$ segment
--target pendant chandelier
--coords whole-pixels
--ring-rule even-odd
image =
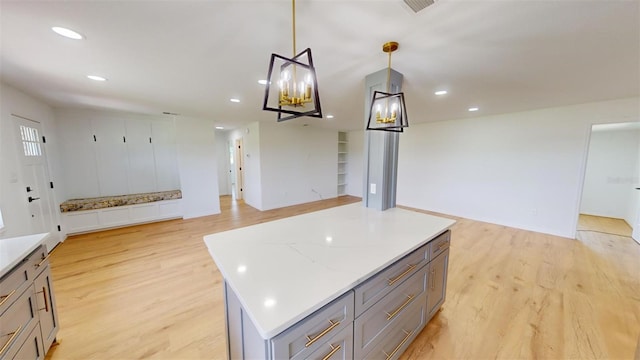
[[[388,53],[387,85],[386,92],[374,91],[373,97],[371,101],[371,105],[366,130],[376,130],[396,132],[403,132],[404,128],[409,126],[408,119],[404,97],[404,93],[390,93],[391,59],[391,53],[398,49],[398,42],[388,42],[383,45],[383,52]]]
[[[317,83],[317,79],[310,47],[296,55],[296,43],[295,0],[292,0],[293,30],[293,57],[289,58],[273,53],[270,60],[263,106],[263,110],[278,112],[277,122],[279,122],[305,116],[322,118],[320,102]]]

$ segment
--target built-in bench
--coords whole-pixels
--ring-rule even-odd
[[[59,205],[63,215],[66,233],[71,234],[105,229],[110,228],[182,217],[181,201],[182,195],[180,190],[169,191],[89,198],[67,200]]]

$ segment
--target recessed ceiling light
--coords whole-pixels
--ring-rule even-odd
[[[103,77],[95,75],[87,75],[88,78],[96,81],[106,81],[107,79]]]
[[[235,98],[231,98],[230,101],[235,103],[239,103],[240,101],[240,99]]]
[[[327,120],[328,119],[330,119],[334,118],[334,116],[330,114],[326,115]]]
[[[448,92],[445,90],[441,90],[437,91],[433,94],[441,96],[442,95],[446,95]]]
[[[477,107],[472,107],[467,110],[470,112],[474,112],[479,110],[479,108]]]
[[[55,32],[60,35],[71,39],[78,40],[83,39],[82,35],[72,30],[66,28],[60,27],[52,27],[51,29]]]
[[[221,130],[225,128],[221,126],[220,126],[216,126],[215,128],[219,130]]]
[[[266,85],[267,84],[267,80],[263,80],[265,79],[261,80],[258,80],[258,83],[262,85]]]

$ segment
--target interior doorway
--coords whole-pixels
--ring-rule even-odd
[[[577,227],[578,231],[598,231],[633,238],[640,243],[640,191],[636,190],[640,185],[640,122],[613,124],[601,124],[593,125],[589,142],[578,222]]]
[[[53,184],[50,180],[48,169],[48,163],[46,155],[44,138],[41,123],[12,113],[17,129],[21,169],[24,188],[24,199],[30,218],[30,232],[34,234],[47,232],[51,233],[46,243],[48,251],[52,250],[59,241],[56,226],[56,214],[52,190]]]

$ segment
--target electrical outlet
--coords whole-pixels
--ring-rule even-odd
[[[372,194],[376,194],[376,184],[370,184],[370,193]]]

